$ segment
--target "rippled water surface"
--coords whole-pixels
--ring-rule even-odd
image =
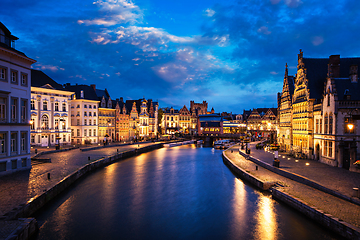
[[[37,239],[266,239],[338,239],[330,233],[291,209],[271,199],[270,195],[259,192],[235,177],[222,162],[221,151],[210,148],[197,148],[193,145],[170,148],[165,148],[144,154],[110,165],[91,174],[79,182],[57,200],[53,202],[36,217],[40,225],[40,230]]]

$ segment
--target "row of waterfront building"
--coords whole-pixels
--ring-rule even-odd
[[[297,71],[295,76],[288,75],[288,66],[286,65],[282,92],[278,94],[278,120],[279,124],[278,133],[278,140],[282,150],[317,160],[330,165],[340,167],[354,171],[359,171],[359,168],[354,164],[357,160],[358,147],[360,139],[360,128],[358,124],[360,117],[360,87],[358,69],[360,62],[360,58],[340,58],[340,55],[333,55],[328,58],[305,58],[301,49],[298,58]]]
[[[15,49],[15,42],[18,38],[12,35],[10,31],[0,22],[0,169],[0,175],[31,168],[30,147],[41,147],[86,144],[107,144],[114,141],[133,141],[157,138],[159,134],[172,134],[176,133],[197,134],[197,119],[200,114],[207,114],[207,102],[199,103],[190,102],[190,111],[185,107],[178,112],[172,108],[161,110],[161,116],[159,116],[159,104],[151,99],[127,100],[120,98],[112,98],[106,89],[98,89],[95,85],[59,84],[41,71],[32,69],[31,65],[37,61],[28,57],[22,52]]]

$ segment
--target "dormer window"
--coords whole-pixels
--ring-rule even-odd
[[[0,28],[0,42],[6,44],[8,47],[15,48],[15,40],[18,40],[18,38],[12,35],[11,34],[9,30],[2,24],[0,22],[0,26],[2,29]]]
[[[350,89],[345,89],[344,94],[344,100],[351,100],[351,96],[349,90]]]

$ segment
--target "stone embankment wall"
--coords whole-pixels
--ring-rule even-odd
[[[237,166],[225,155],[225,150],[222,155],[223,159],[223,161],[235,175],[244,180],[254,185],[262,190],[267,190],[271,188],[275,183],[271,182],[266,182],[259,179],[245,171]]]
[[[319,190],[337,197],[355,204],[360,205],[360,201],[354,198],[349,197],[334,190],[325,187],[309,179],[304,177],[287,171],[282,169],[276,168],[267,163],[263,162],[256,158],[250,156],[243,152],[243,151],[239,150],[239,154],[243,156],[244,157],[249,159],[260,166],[277,174],[285,177],[295,181],[301,183]]]
[[[271,187],[274,185],[269,188],[264,187],[265,182],[262,181],[253,176],[249,173],[241,169],[234,164],[230,159],[225,156],[225,150],[222,155],[224,163],[228,166],[231,171],[237,176],[256,186],[262,190],[266,190],[271,192],[273,198],[286,204],[327,228],[336,233],[347,239],[353,239],[360,240],[360,229],[355,227],[352,225],[338,219],[329,214],[326,214],[320,210],[313,207],[309,206],[304,202],[299,199],[288,194],[284,192],[279,189]],[[255,159],[257,164],[265,168],[274,172],[279,170],[259,160]],[[249,156],[239,151],[240,154],[246,157]],[[288,174],[280,174],[279,175],[285,176]],[[301,176],[300,177],[300,182],[302,181]]]
[[[142,153],[146,152],[163,147],[162,143],[152,145],[120,153],[108,158],[103,158],[99,159],[84,166],[79,169],[66,177],[54,186],[42,194],[34,197],[28,201],[25,205],[18,208],[12,211],[7,214],[7,219],[13,219],[29,217],[62,192],[76,181],[88,173],[117,161],[123,159]]]
[[[284,192],[279,189],[273,188],[272,191],[272,197],[277,200],[285,203],[286,204],[299,211],[311,219],[314,220],[332,231],[337,233],[343,237],[347,239],[354,239],[360,240],[360,229],[353,226],[352,225],[340,220],[341,219],[336,218],[329,214],[327,214],[320,210],[313,207],[309,206],[301,200],[294,197]]]
[[[38,226],[37,222],[35,218],[21,218],[17,220],[21,222],[20,225],[5,239],[8,240],[25,240],[32,239],[32,237],[36,234],[38,230]]]

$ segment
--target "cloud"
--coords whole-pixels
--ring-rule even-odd
[[[321,45],[324,41],[323,37],[321,36],[316,36],[312,38],[312,44],[315,46]]]
[[[271,34],[271,31],[268,30],[268,27],[264,26],[263,26],[259,28],[258,31],[259,33],[263,33],[263,34],[267,35]]]
[[[59,70],[64,71],[65,69],[58,66],[48,65],[44,65],[37,63],[38,64],[34,65],[34,68],[40,70],[49,70],[53,72],[55,72]]]
[[[215,11],[211,9],[207,9],[205,10],[206,16],[210,17],[214,16],[215,12]]]
[[[129,23],[133,23],[141,21],[143,14],[140,10],[139,7],[130,1],[126,0],[108,0],[106,1],[100,0],[97,1],[92,4],[98,5],[100,14],[105,15],[101,18],[97,18],[90,20],[77,20],[78,24],[93,25],[97,25],[112,26],[118,24]]]
[[[300,0],[284,0],[286,5],[291,8],[295,8],[299,7],[302,3],[302,1]]]

